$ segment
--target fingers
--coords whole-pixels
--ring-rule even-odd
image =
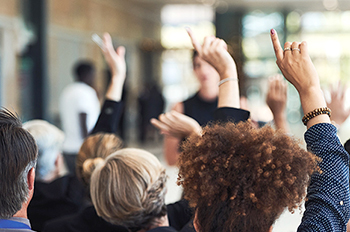
[[[191,29],[187,27],[186,30],[188,34],[190,37],[192,44],[194,48],[199,54],[200,56],[202,51],[201,49],[201,45],[200,44],[195,37]]]
[[[300,51],[299,44],[301,44],[297,42],[293,42],[291,46],[293,56],[294,55],[300,55]]]
[[[153,117],[150,121],[152,125],[159,129],[162,132],[160,133],[167,134],[167,132],[169,129],[169,127],[167,125],[160,121],[154,118]]]
[[[303,55],[308,55],[308,47],[306,42],[304,41],[299,45],[300,51],[300,53]]]
[[[125,56],[125,47],[123,46],[119,46],[116,51],[116,52],[119,56],[124,58]]]
[[[279,41],[277,33],[274,29],[271,29],[271,34],[270,32],[272,42],[273,44],[273,46],[277,60],[277,61],[281,61],[283,58],[283,50]]]
[[[203,55],[207,53],[208,53],[208,51],[212,50],[210,49],[213,43],[216,39],[214,36],[206,36],[204,39],[203,45],[202,47],[202,51]]]
[[[105,46],[108,50],[112,49],[113,51],[113,46],[111,37],[109,33],[104,33],[103,37],[103,41]]]

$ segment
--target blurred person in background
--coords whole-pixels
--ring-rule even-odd
[[[100,105],[97,94],[94,88],[95,73],[95,69],[92,63],[88,61],[79,61],[74,67],[75,82],[67,86],[62,92],[59,100],[61,124],[66,137],[63,146],[63,154],[70,172],[74,174],[75,166],[75,159],[81,145],[85,137],[90,133],[94,126],[98,117],[100,110]]]
[[[32,120],[23,124],[23,128],[29,131],[34,138],[37,144],[39,150],[36,169],[35,170],[36,175],[34,185],[35,189],[33,197],[28,207],[28,218],[30,219],[33,229],[37,231],[42,231],[43,226],[46,221],[65,215],[76,212],[80,209],[84,192],[82,186],[74,175],[69,175],[62,155],[62,146],[64,139],[64,133],[52,124],[42,120]]]
[[[76,175],[83,184],[85,188],[85,199],[83,209],[77,213],[64,216],[64,217],[50,221],[44,226],[44,231],[53,232],[78,232],[82,231],[87,232],[95,232],[99,231],[110,232],[128,232],[126,228],[117,225],[113,225],[107,222],[97,215],[96,211],[91,202],[90,193],[90,177],[97,164],[105,159],[109,155],[122,148],[122,140],[115,134],[118,129],[119,122],[123,107],[121,100],[126,75],[125,52],[125,48],[121,46],[114,50],[111,37],[107,32],[104,36],[104,44],[105,48],[103,52],[106,61],[111,71],[112,76],[105,96],[105,100],[96,124],[90,135],[84,141],[78,153],[76,161]]]
[[[139,141],[144,143],[148,140],[155,140],[159,135],[155,129],[150,123],[150,119],[156,117],[163,112],[164,108],[164,98],[161,91],[160,87],[158,86],[156,82],[150,82],[145,85],[142,90],[138,98],[139,120]]]
[[[193,70],[195,75],[200,83],[200,87],[197,93],[192,97],[182,102],[176,103],[172,109],[180,113],[182,113],[194,119],[202,126],[206,125],[209,121],[213,120],[213,114],[217,107],[218,103],[218,84],[220,79],[219,75],[215,69],[208,63],[198,56],[198,52],[194,50],[192,59],[193,65]],[[166,162],[170,165],[176,165],[178,157],[180,153],[179,149],[181,141],[185,138],[177,138],[169,135],[165,135],[164,142],[164,153]]]

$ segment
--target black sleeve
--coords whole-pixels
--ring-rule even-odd
[[[172,204],[167,205],[167,209],[168,215],[169,225],[177,230],[180,230],[192,219],[193,215],[193,211],[189,206],[189,204],[187,200],[183,199],[179,201]]]
[[[248,120],[250,116],[250,112],[248,111],[236,108],[228,107],[220,107],[222,108],[218,108],[214,113],[214,120],[217,121],[226,122],[231,121],[235,123],[241,122],[242,121],[246,121]]]
[[[95,134],[99,132],[110,133],[115,133],[118,129],[118,125],[120,120],[123,103],[122,102],[118,102],[106,99],[101,110],[99,117],[96,124],[94,128],[90,134]]]

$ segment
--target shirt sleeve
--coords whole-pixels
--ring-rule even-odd
[[[220,107],[222,108],[218,108],[214,113],[214,120],[217,121],[226,122],[231,121],[235,123],[237,123],[241,121],[246,121],[248,120],[250,116],[250,112],[248,111],[236,108],[228,107]]]
[[[311,176],[311,181],[307,191],[307,199],[305,205],[306,210],[303,216],[302,221],[297,232],[311,231],[316,232],[346,231],[346,225],[349,220],[349,173],[349,156],[340,142],[337,133],[337,129],[332,124],[324,123],[313,125],[305,134],[305,140],[307,144],[308,150],[312,152],[323,160],[319,164],[322,173],[316,173]]]
[[[120,120],[123,103],[110,100],[105,100],[104,104],[103,105],[98,119],[94,128],[91,133],[91,134],[95,134],[99,132],[110,133],[115,133],[118,129],[119,122]]]

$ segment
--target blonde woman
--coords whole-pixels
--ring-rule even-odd
[[[130,232],[161,231],[177,231],[169,226],[165,202],[166,186],[166,177],[165,170],[155,156],[144,150],[128,148],[120,150],[112,154],[104,161],[101,160],[101,165],[96,168],[92,175],[90,188],[91,198],[98,215],[110,223],[125,226]]]

